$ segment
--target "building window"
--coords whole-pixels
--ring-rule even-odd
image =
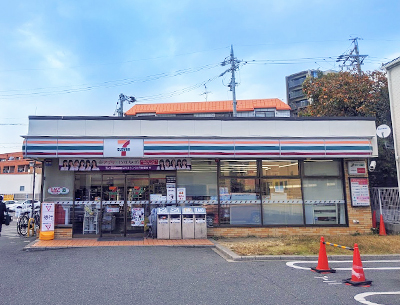
[[[18,169],[17,169],[19,173],[26,171],[25,170],[25,166],[23,165],[18,165]]]
[[[191,164],[191,171],[177,171],[177,188],[185,188],[186,192],[186,205],[190,202],[196,201],[196,205],[200,204],[207,209],[206,210],[207,226],[218,225],[218,209],[217,178],[217,163],[213,160],[196,160],[192,159]]]
[[[266,225],[279,224],[290,225],[303,224],[303,205],[301,187],[301,179],[278,178],[280,179],[262,179],[262,192],[263,224]]]
[[[345,201],[343,189],[343,184],[341,162],[337,160],[310,160],[308,161],[304,161],[304,169],[303,188],[305,207],[306,224],[324,224],[328,225],[337,224],[346,224],[345,209]]]
[[[294,160],[225,160],[220,162],[219,183],[219,192],[220,202],[219,217],[221,225],[333,225],[346,225],[346,212],[343,185],[342,160],[308,160],[304,161]]]
[[[301,182],[299,174],[299,162],[296,160],[262,160],[262,172],[263,178],[261,184],[262,198],[263,220],[264,225],[280,224],[289,225],[303,224],[303,206],[301,186]]]
[[[240,178],[220,178],[220,200],[221,204],[220,215],[220,224],[243,225],[249,224],[252,225],[261,225],[261,206],[260,204],[258,179]]]
[[[257,161],[255,160],[228,160],[226,161],[222,161],[220,162],[221,166],[221,176],[247,176],[245,177],[252,176],[257,176]]]
[[[294,160],[289,161],[285,160],[263,160],[262,163],[262,175],[265,176],[298,176],[299,172],[298,167],[298,161],[292,161]]]
[[[24,186],[20,186],[20,190],[21,192],[25,190],[25,187]]]

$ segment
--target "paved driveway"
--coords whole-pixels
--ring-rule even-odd
[[[367,270],[366,277],[374,281],[370,288],[351,287],[341,284],[331,285],[318,275],[309,271],[288,267],[285,261],[228,262],[209,248],[161,247],[108,247],[80,248],[27,252],[22,250],[26,240],[5,235],[0,238],[1,276],[0,286],[1,304],[137,304],[141,303],[148,304],[361,304],[353,299],[355,295],[364,292],[399,291],[400,277],[398,270]],[[379,304],[400,304],[398,296],[371,296],[370,298],[383,301]],[[343,279],[351,276],[350,271],[344,271],[331,275],[327,279],[339,282]]]

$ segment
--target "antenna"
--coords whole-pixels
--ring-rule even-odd
[[[207,91],[207,87],[205,83],[204,85],[205,91],[201,94],[199,95],[205,95],[205,99],[207,103],[208,97],[208,93],[212,93],[209,91]]]
[[[127,96],[121,93],[119,96],[119,108],[116,109],[116,112],[119,117],[123,117],[124,116],[123,107],[123,102],[126,101],[129,103],[134,103],[136,102],[136,98],[132,96]],[[118,106],[118,103],[117,104]]]

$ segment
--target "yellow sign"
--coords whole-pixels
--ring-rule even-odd
[[[14,200],[14,195],[12,194],[5,194],[4,196],[3,194],[3,199],[4,201],[9,200]]]

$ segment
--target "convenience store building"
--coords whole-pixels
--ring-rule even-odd
[[[215,118],[103,117],[73,117],[31,116],[29,120],[29,132],[24,138],[24,156],[43,161],[43,202],[56,202],[56,238],[72,237],[143,236],[147,219],[153,208],[167,205],[202,206],[207,209],[208,236],[247,236],[367,233],[371,227],[371,214],[368,189],[368,158],[377,157],[377,144],[374,119],[364,118],[239,118]]]

